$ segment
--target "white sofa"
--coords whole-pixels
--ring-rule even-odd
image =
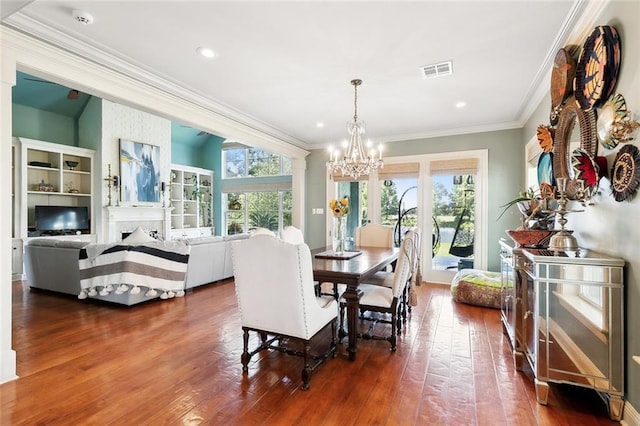
[[[88,245],[88,242],[75,241],[41,238],[32,240],[25,246],[25,270],[27,283],[30,287],[68,294],[76,296],[81,292],[78,261],[80,249]],[[199,237],[185,240],[190,247],[190,252],[185,283],[185,289],[189,289],[194,287],[232,277],[233,271],[231,256],[231,241],[241,239],[248,238],[248,233],[225,237]],[[110,293],[104,296],[97,295],[91,298],[127,305],[131,305],[151,299],[143,294],[132,294],[128,292],[121,294]]]
[[[187,273],[185,285],[185,290],[198,286],[229,278],[233,276],[233,268],[231,256],[231,248],[230,241],[248,238],[248,234],[238,234],[224,237],[218,236],[209,236],[185,239],[190,248],[190,256],[187,269]]]

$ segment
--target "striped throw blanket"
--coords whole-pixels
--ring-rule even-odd
[[[145,295],[149,297],[155,297],[159,295],[163,299],[184,295],[184,288],[190,247],[182,241],[154,241],[141,244],[126,244],[122,243],[106,244],[92,244],[80,250],[79,257],[79,265],[81,293],[77,296],[81,299],[98,295],[104,296],[114,291],[117,295],[127,292],[135,294],[145,291]]]

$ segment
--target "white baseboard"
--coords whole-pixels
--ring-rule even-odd
[[[621,425],[626,426],[640,426],[640,414],[628,401],[624,403],[623,417],[621,421]]]

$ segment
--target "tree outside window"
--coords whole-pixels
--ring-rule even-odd
[[[274,191],[272,192],[260,192],[232,193],[226,194],[227,203],[226,220],[226,227],[228,235],[247,232],[254,228],[261,227],[277,232],[285,226],[291,225],[291,218],[292,196],[291,191]]]

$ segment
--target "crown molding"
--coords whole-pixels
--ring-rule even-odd
[[[142,83],[178,97],[215,113],[222,117],[236,122],[289,144],[303,149],[308,145],[303,141],[295,138],[280,129],[276,128],[226,105],[201,95],[191,88],[185,86],[174,80],[145,68],[132,58],[124,56],[102,45],[93,45],[72,37],[53,27],[37,20],[23,12],[18,12],[6,19],[3,24],[43,42],[54,46],[107,68]],[[201,129],[216,134],[217,129],[203,129]]]
[[[390,143],[428,139],[456,136],[468,134],[482,133],[516,129],[521,129],[524,125],[519,121],[512,121],[498,124],[483,125],[449,129],[438,131],[432,131],[408,134],[391,135],[376,137],[377,143],[385,144]],[[308,146],[309,150],[328,149],[326,144],[315,143]]]
[[[575,56],[576,51],[580,49],[584,41],[592,31],[599,17],[610,2],[610,0],[577,0],[564,21],[557,36],[548,52],[529,89],[522,104],[522,109],[518,112],[519,121],[524,125],[534,112],[550,90],[551,73],[557,52],[560,48],[569,47],[570,52]]]

